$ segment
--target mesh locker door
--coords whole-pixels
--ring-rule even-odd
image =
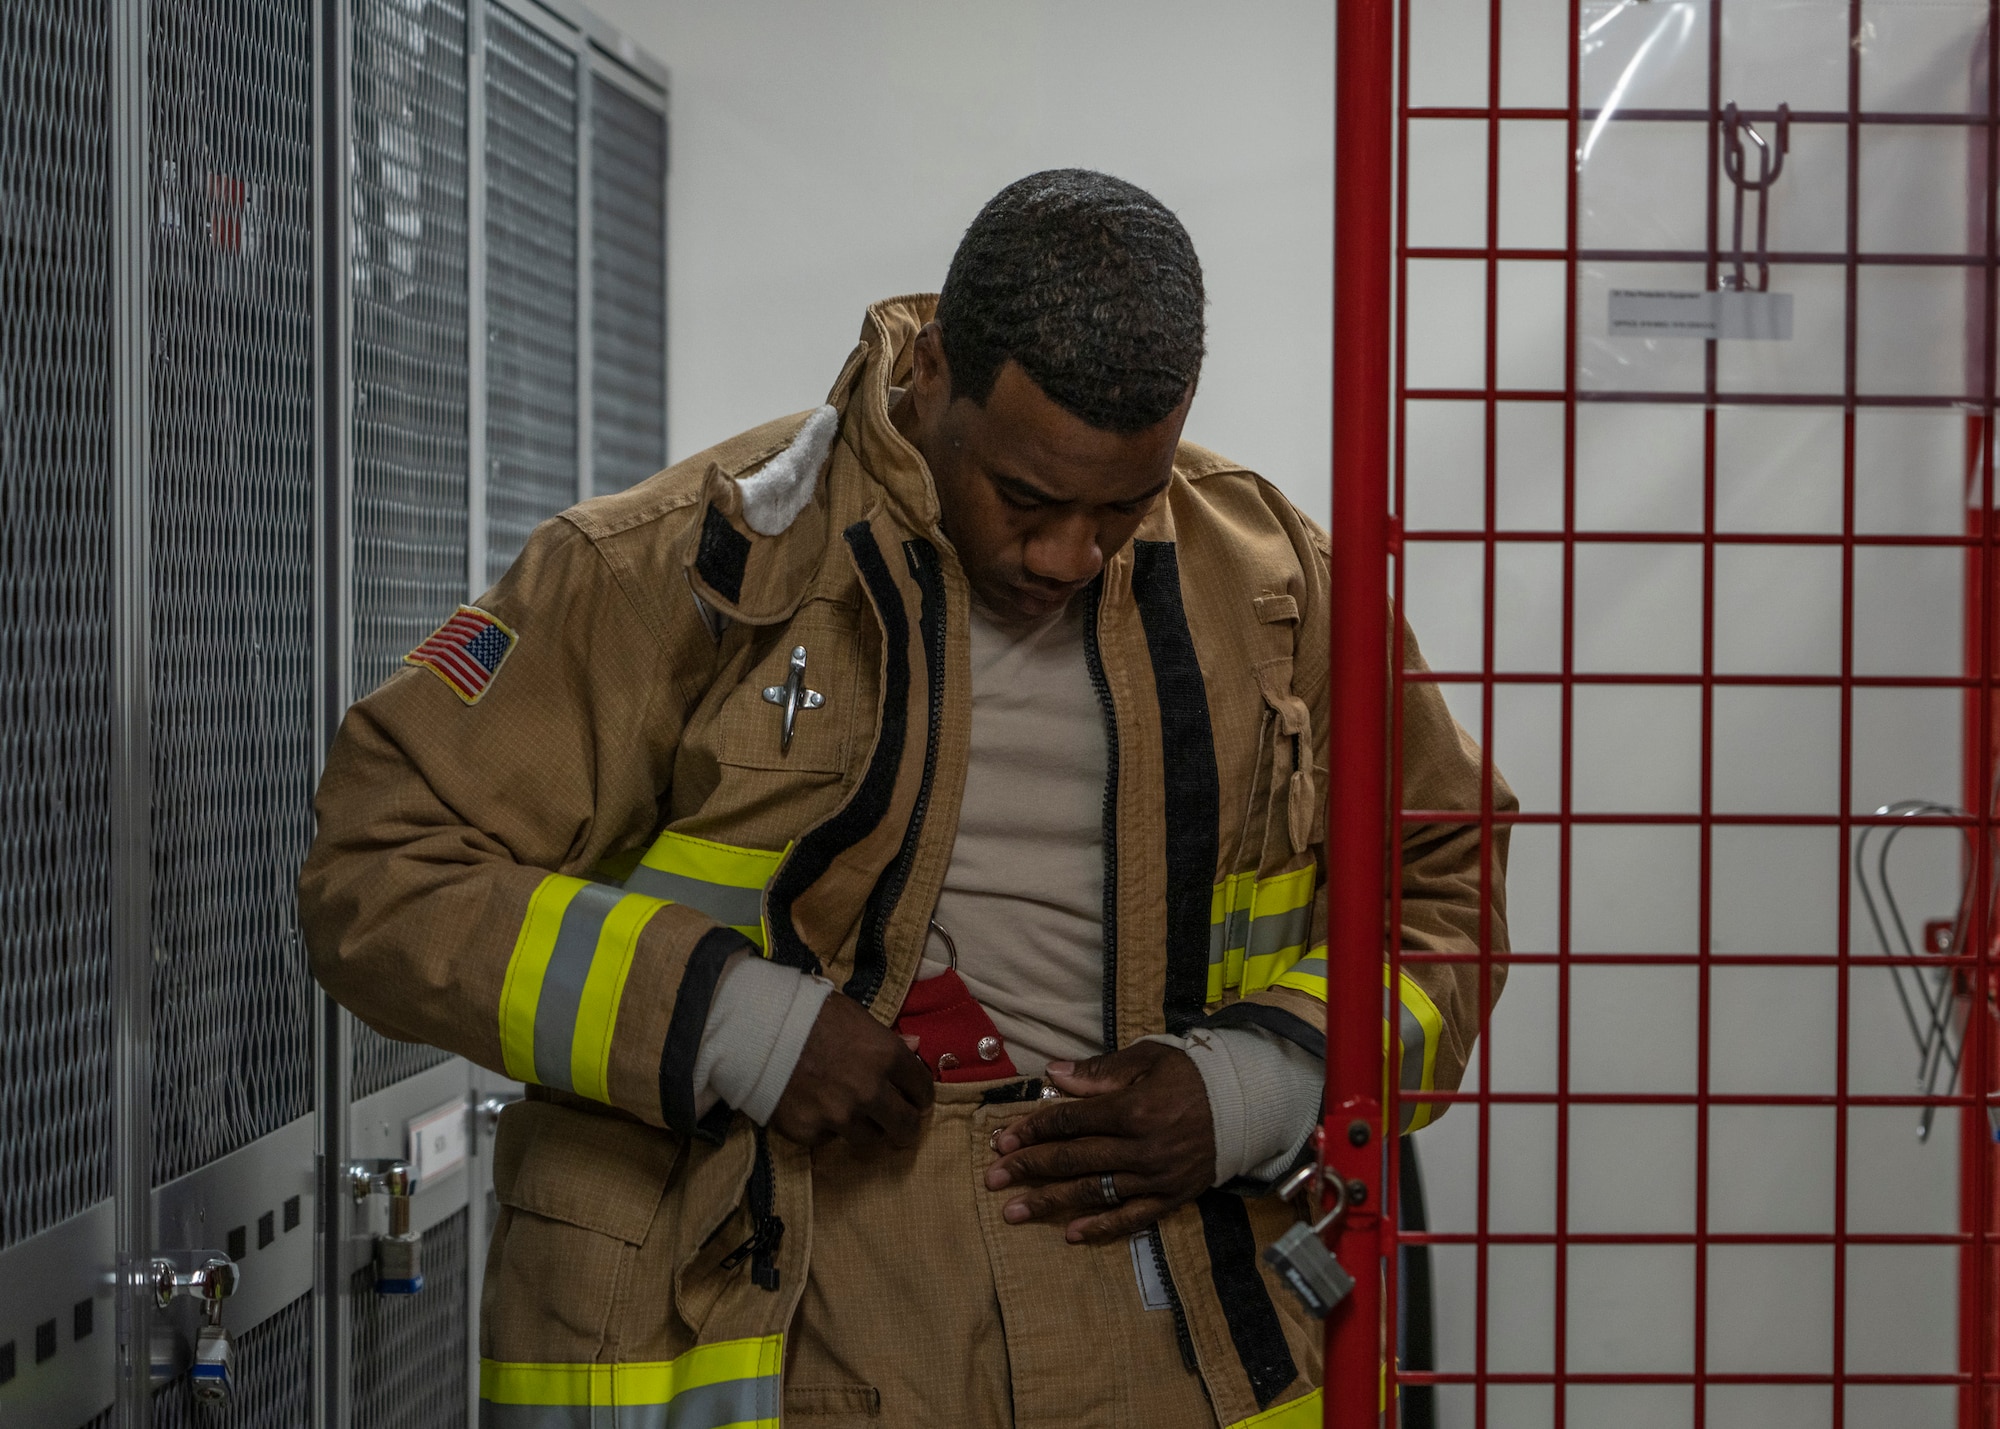
[[[311,834],[313,650],[312,8],[306,0],[245,7],[222,0],[153,0],[149,57],[151,146],[151,674],[152,705],[153,1179],[156,1187],[199,1170],[207,1183],[250,1183],[261,1174],[227,1158],[312,1113],[313,989],[296,920],[295,876]],[[231,1423],[277,1428],[301,1422],[310,1374],[310,1296],[302,1294],[261,1323],[241,1324]],[[223,1225],[205,1229],[264,1290],[278,1284],[277,1263]],[[196,1413],[187,1384],[175,1382],[156,1395],[155,1418],[173,1424]],[[183,1226],[161,1227],[165,1249],[185,1249]],[[311,1174],[303,1144],[293,1174]]]
[[[154,1020],[154,1175],[157,1184],[203,1165],[309,1112],[312,989],[296,919],[295,876],[309,839],[313,761],[312,580],[311,9],[299,0],[246,12],[214,0],[154,0],[151,55],[155,217],[152,251],[153,414]]]
[[[469,1245],[468,1211],[461,1210],[430,1228],[424,1235],[425,1290],[417,1296],[375,1296],[370,1270],[359,1271],[351,1288],[355,1315],[352,1344],[353,1421],[356,1429],[459,1429],[470,1421],[466,1371],[469,1350],[469,1317],[463,1313],[447,1313],[443,1307],[463,1307],[467,1299],[470,1256],[478,1252]]]
[[[0,931],[0,1250],[104,1200],[111,1193],[111,970],[106,888],[110,877],[106,756],[110,733],[110,496],[108,307],[104,255],[108,246],[107,39],[102,8],[42,0],[0,8],[0,76],[9,97],[0,112],[0,310],[0,613],[0,904],[8,912]]]
[[[487,581],[496,581],[513,561],[535,525],[577,500],[577,276],[577,60],[575,52],[498,4],[486,9],[487,468]]]
[[[664,115],[601,75],[591,77],[592,329],[592,486],[595,493],[620,490],[660,470],[666,463],[665,285],[665,197],[667,138]]]
[[[467,26],[464,5],[440,0],[357,0],[352,12],[353,132],[354,694],[365,695],[400,667],[399,661],[463,600],[468,582],[467,189]],[[392,1041],[357,1023],[353,1051],[353,1096],[368,1095],[449,1058],[437,1049]]]

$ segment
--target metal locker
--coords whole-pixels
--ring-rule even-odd
[[[0,1283],[33,1288],[0,1298],[0,1420],[18,1409],[81,1425],[110,1400],[112,1300],[94,1286],[94,1271],[114,1256],[113,969],[111,914],[111,771],[107,763],[113,708],[111,313],[103,277],[110,230],[110,22],[105,7],[35,0],[0,10],[0,78],[10,98],[0,109],[0,204],[9,217],[0,242],[0,430],[0,622],[0,901],[10,914],[0,929]]]
[[[529,7],[519,12],[487,0],[483,51],[485,112],[486,559],[473,584],[496,582],[520,551],[533,527],[578,499],[578,324],[579,60],[575,42]]]
[[[493,1208],[487,1164],[498,1109],[514,1085],[438,1050],[385,1040],[332,1006],[310,981],[294,895],[323,745],[345,704],[400,668],[401,655],[505,568],[532,527],[588,490],[591,188],[585,76],[609,66],[662,109],[664,76],[580,8],[446,0],[28,0],[0,12],[0,215],[0,591],[0,901],[0,1234],[0,1424],[56,1429],[467,1424],[477,1389],[476,1298]],[[422,1244],[421,1291],[389,1296],[371,1261],[377,1234],[404,1224]],[[352,1170],[408,1163],[420,1173],[394,1224]],[[639,365],[664,373],[663,285],[642,292]]]
[[[659,106],[610,65],[600,65],[591,80],[591,200],[592,450],[589,495],[621,490],[655,473],[666,464],[666,376],[664,344],[659,340],[665,324],[665,189],[667,162],[666,118]]]
[[[313,18],[308,0],[249,6],[217,0],[151,0],[147,43],[150,414],[147,542],[150,831],[152,1253],[173,1258],[222,1252],[241,1274],[220,1318],[231,1337],[232,1422],[274,1427],[298,1422],[309,1384],[313,1214],[313,990],[298,930],[293,880],[311,834],[310,795],[314,777],[312,136]],[[189,1420],[204,1373],[191,1369],[204,1316],[186,1301],[156,1319],[150,1344],[156,1423]]]

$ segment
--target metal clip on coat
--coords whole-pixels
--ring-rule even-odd
[[[765,687],[762,692],[763,700],[782,708],[781,751],[787,751],[792,740],[799,711],[819,709],[825,704],[822,692],[807,689],[804,682],[807,659],[806,647],[800,645],[793,648],[789,662],[787,679],[783,684]]]
[[[388,1197],[389,1230],[374,1240],[375,1291],[382,1295],[411,1295],[421,1292],[424,1283],[421,1267],[422,1234],[411,1232],[411,1196],[416,1186],[409,1165],[397,1159],[351,1163],[348,1169],[354,1202],[359,1206],[378,1190]]]
[[[166,1311],[176,1298],[187,1297],[201,1302],[204,1319],[197,1333],[194,1358],[189,1371],[190,1386],[196,1398],[211,1403],[227,1402],[233,1392],[233,1342],[221,1319],[223,1303],[238,1286],[239,1270],[235,1262],[219,1252],[195,1252],[200,1265],[183,1272],[168,1257],[153,1258],[149,1278],[156,1307]]]

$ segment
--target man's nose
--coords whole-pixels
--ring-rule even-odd
[[[1104,564],[1095,523],[1082,513],[1076,513],[1052,523],[1036,532],[1027,544],[1024,554],[1024,566],[1030,575],[1053,584],[1065,586],[1080,585],[1096,577]]]

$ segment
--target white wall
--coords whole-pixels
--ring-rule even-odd
[[[1148,188],[1178,213],[1192,235],[1208,279],[1210,354],[1187,433],[1260,470],[1323,520],[1327,499],[1330,285],[1331,7],[1315,0],[1264,0],[1225,6],[1190,0],[1016,0],[990,6],[901,0],[740,0],[593,0],[594,7],[671,67],[669,444],[676,460],[753,424],[819,402],[854,342],[868,301],[938,287],[958,238],[984,201],[1013,179],[1049,166],[1097,167]]]

